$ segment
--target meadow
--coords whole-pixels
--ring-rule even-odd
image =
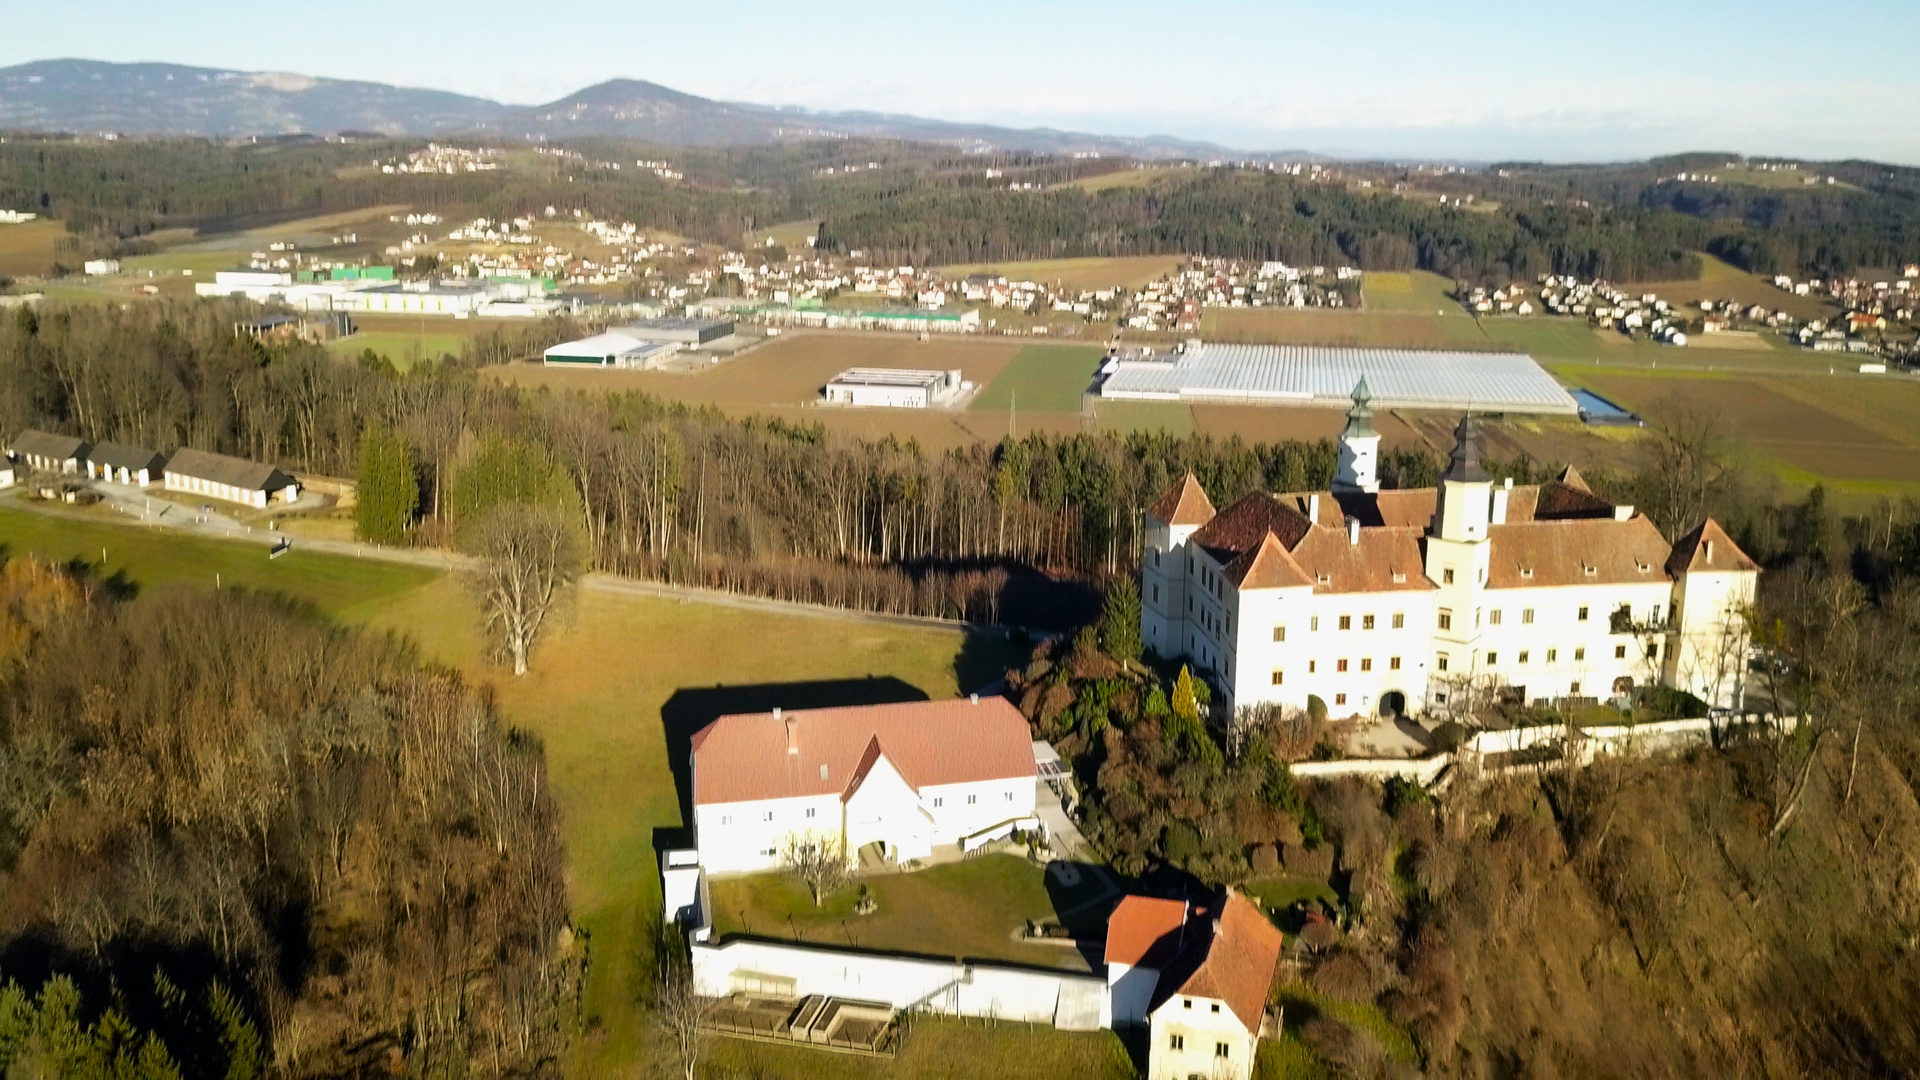
[[[1444,276],[1425,271],[1404,272],[1369,272],[1362,279],[1362,306],[1365,311],[1380,313],[1405,313],[1432,314],[1442,317],[1468,317],[1466,312],[1452,296],[1453,282]]]
[[[1162,180],[1184,174],[1192,175],[1194,170],[1192,165],[1159,166],[1135,167],[1078,178],[1053,185],[1049,190],[1077,189],[1092,193],[1112,189],[1150,186]]]
[[[1045,345],[1030,345],[1021,349],[996,377],[977,396],[971,406],[974,411],[1024,411],[1074,414],[1080,412],[1083,399],[1102,360],[1105,351],[1097,347]]]
[[[1695,280],[1639,283],[1621,286],[1625,291],[1637,294],[1651,292],[1670,302],[1692,304],[1704,299],[1734,300],[1745,306],[1758,305],[1774,310],[1783,310],[1801,321],[1831,318],[1841,312],[1831,301],[1812,296],[1802,297],[1777,288],[1770,279],[1748,273],[1708,254],[1701,253],[1702,272]],[[1783,174],[1757,173],[1761,176],[1775,176]]]
[[[0,276],[39,276],[51,273],[54,262],[61,262],[78,269],[82,259],[76,251],[66,249],[68,235],[62,222],[42,219],[16,224],[0,224]]]

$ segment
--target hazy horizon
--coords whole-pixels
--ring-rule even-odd
[[[1920,5],[1873,0],[1848,13],[1844,49],[1808,45],[1840,37],[1830,15],[1776,0],[1705,0],[1682,11],[1643,2],[1565,16],[1447,9],[1401,0],[1353,13],[1290,3],[1212,3],[1178,11],[1133,3],[1025,5],[985,2],[938,26],[873,3],[840,4],[824,19],[754,0],[732,7],[723,23],[678,7],[578,2],[548,21],[528,20],[524,5],[421,3],[382,11],[382,28],[275,15],[225,0],[176,9],[98,0],[16,13],[0,50],[0,66],[64,57],[284,72],[448,91],[515,104],[542,104],[611,78],[637,78],[717,100],[833,111],[873,111],[1020,128],[1047,127],[1118,136],[1164,135],[1256,152],[1299,150],[1348,157],[1484,160],[1609,161],[1704,149],[1767,156],[1920,163],[1920,68],[1906,54],[1920,26]]]

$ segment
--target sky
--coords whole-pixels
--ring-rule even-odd
[[[1912,0],[1635,0],[1571,5],[1347,0],[1333,3],[1243,2],[811,3],[497,2],[275,5],[208,0],[68,0],[15,7],[0,38],[0,65],[67,57],[299,73],[449,90],[523,105],[549,101],[608,78],[640,78],[710,98],[831,110],[864,109],[1021,127],[1047,126],[1115,135],[1166,134],[1250,150],[1304,150],[1343,156],[1596,161],[1692,150],[1920,163],[1920,4]]]

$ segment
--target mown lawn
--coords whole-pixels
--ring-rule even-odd
[[[970,407],[973,411],[1077,413],[1103,357],[1103,349],[1088,346],[1031,345],[1020,350],[991,383],[978,395]]]
[[[1015,855],[997,854],[909,873],[870,877],[863,880],[878,904],[871,916],[856,915],[857,888],[845,889],[816,907],[804,885],[775,873],[712,881],[717,936],[741,934],[921,955],[1003,961],[1034,966],[1088,971],[1087,961],[1071,947],[1024,944],[1011,939],[1029,920],[1039,921],[1074,912],[1065,924],[1078,931],[1100,934],[1110,902],[1075,912],[1104,892],[1100,881],[1088,874],[1071,890],[1054,885],[1040,868]]]

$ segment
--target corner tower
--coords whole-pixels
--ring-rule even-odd
[[[1380,489],[1378,477],[1378,455],[1380,436],[1371,423],[1370,392],[1363,375],[1353,390],[1347,425],[1339,437],[1337,470],[1331,486],[1335,492],[1377,494]]]

